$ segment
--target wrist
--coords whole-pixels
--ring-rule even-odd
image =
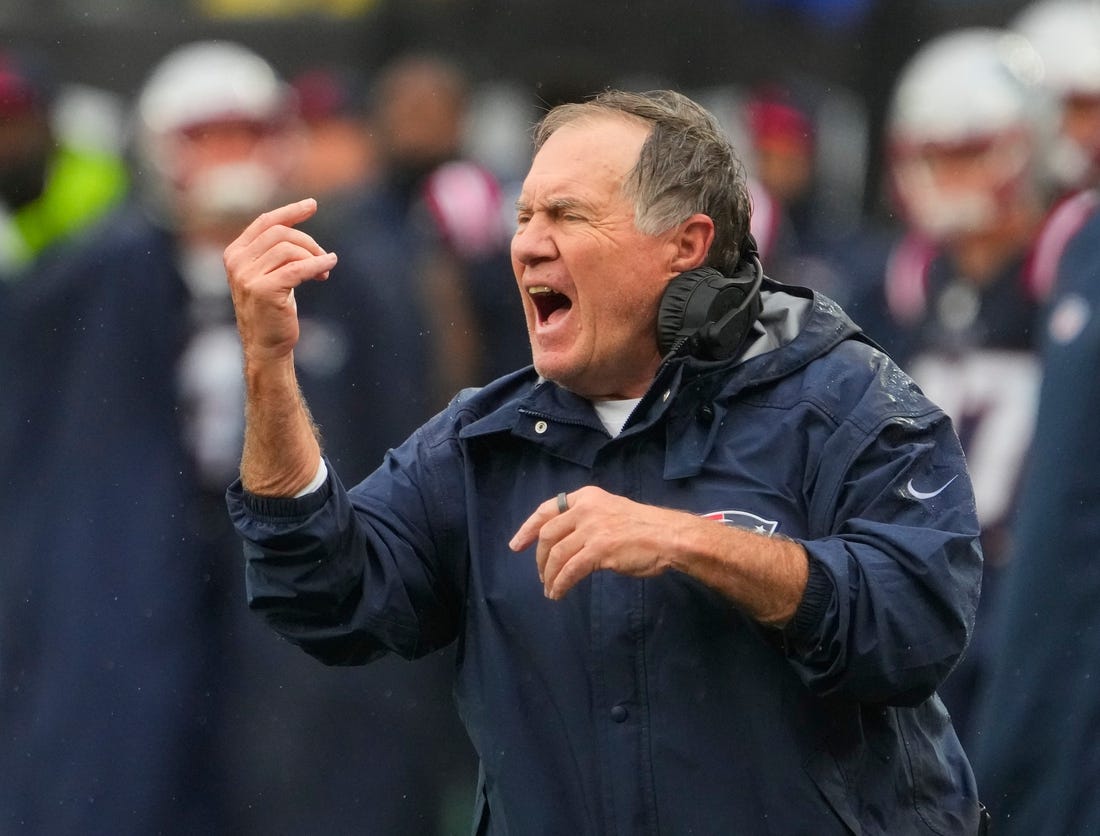
[[[298,386],[293,364],[285,359],[262,363],[250,362],[245,369],[247,397],[245,411],[246,422],[244,447],[241,464],[241,480],[246,490],[257,495],[271,497],[294,497],[315,481],[321,459],[321,449],[315,424]]]

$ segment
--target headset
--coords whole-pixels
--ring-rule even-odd
[[[662,356],[686,346],[686,353],[704,360],[722,360],[731,358],[740,350],[761,310],[760,288],[764,275],[755,240],[750,233],[742,244],[740,259],[733,275],[728,277],[712,267],[701,267],[679,274],[671,279],[662,297],[658,314],[658,341]]]

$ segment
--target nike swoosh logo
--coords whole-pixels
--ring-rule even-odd
[[[934,497],[942,492],[958,478],[957,474],[936,490],[928,492],[920,491],[914,486],[912,478],[907,484],[906,489],[913,498],[919,500],[926,500]]]

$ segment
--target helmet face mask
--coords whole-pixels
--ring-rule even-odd
[[[296,135],[288,126],[240,119],[227,119],[183,128],[161,137],[153,156],[157,169],[156,176],[162,185],[173,215],[198,224],[230,223],[237,225],[274,206],[281,198],[292,173],[292,164],[296,157]]]
[[[896,144],[891,151],[891,167],[894,191],[908,222],[930,240],[941,241],[964,235],[980,235],[997,227],[1005,210],[1026,200],[1029,188],[1028,169],[1032,154],[1030,139],[1020,131],[1009,131],[995,135],[954,143]]]
[[[191,173],[185,184],[178,189],[176,204],[181,214],[202,225],[228,223],[239,225],[261,212],[271,208],[279,198],[282,180],[273,168],[256,161],[224,163],[208,166]]]
[[[1022,37],[993,29],[975,28],[953,31],[925,45],[907,65],[895,89],[888,122],[889,170],[893,195],[906,220],[925,237],[940,242],[970,235],[981,235],[996,231],[1019,207],[1035,205],[1040,199],[1041,179],[1036,165],[1040,115],[1037,82],[1042,72],[1037,56]]]
[[[293,95],[266,61],[238,44],[220,42],[199,42],[182,47],[163,60],[149,77],[138,99],[135,115],[138,157],[144,162],[142,184],[151,207],[173,228],[212,226],[238,227],[279,201],[292,173],[300,146]]]

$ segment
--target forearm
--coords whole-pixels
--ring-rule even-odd
[[[802,546],[789,540],[732,527],[679,510],[645,505],[588,485],[568,495],[544,501],[520,527],[508,545],[518,552],[537,542],[535,560],[548,597],[560,599],[582,579],[600,568],[635,577],[649,577],[673,569],[691,576],[720,593],[758,621],[781,627],[793,617],[802,599],[809,575],[809,558]]]
[[[805,591],[809,570],[808,556],[800,544],[784,538],[764,535],[695,518],[686,519],[677,537],[677,543],[669,558],[669,567],[688,574],[731,600],[752,617],[763,623],[779,627],[784,626],[794,615]]]
[[[316,213],[316,201],[309,199],[286,205],[258,216],[225,251],[224,260],[243,350],[246,388],[246,427],[240,474],[243,486],[254,494],[270,497],[292,497],[311,483],[320,463],[320,447],[314,425],[299,389],[293,365],[293,350],[300,336],[294,289],[304,281],[327,279],[336,263],[336,255],[324,251],[311,237],[293,227]]]
[[[316,428],[298,385],[291,355],[277,362],[263,364],[246,362],[246,425],[241,467],[242,484],[250,493],[271,497],[293,497],[310,483],[318,469],[321,452]]]

